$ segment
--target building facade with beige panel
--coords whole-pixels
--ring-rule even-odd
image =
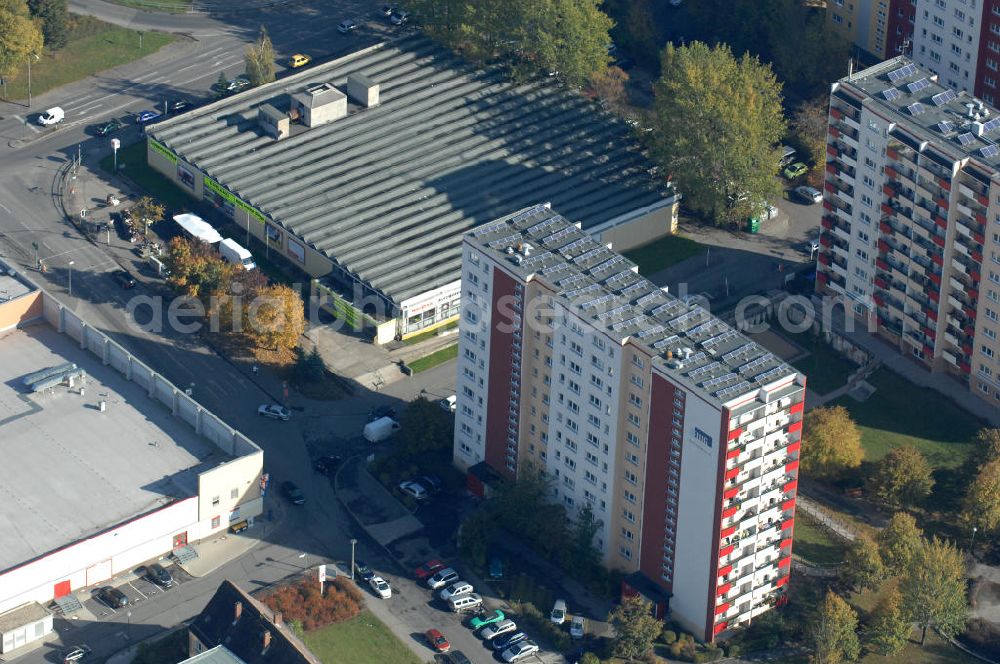
[[[703,309],[678,300],[638,275],[636,266],[543,204],[482,226],[464,237],[463,312],[460,327],[454,464],[478,477],[483,466],[505,480],[541,473],[552,483],[552,500],[564,505],[569,519],[588,506],[600,525],[594,541],[608,567],[635,574],[669,598],[671,616],[703,638],[711,641],[784,601],[789,570],[805,377]]]

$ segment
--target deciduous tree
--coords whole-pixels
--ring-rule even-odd
[[[160,221],[164,218],[165,210],[165,206],[149,196],[141,196],[132,207],[131,211],[135,219],[146,226]]]
[[[846,408],[842,406],[816,408],[809,412],[804,425],[805,441],[802,447],[802,468],[806,473],[821,477],[835,477],[847,470],[857,468],[863,459],[860,433]]]
[[[841,578],[846,585],[855,590],[875,589],[885,579],[885,567],[877,544],[872,538],[862,534],[855,539],[848,551],[845,562],[841,569]]]
[[[906,573],[915,554],[920,545],[922,537],[922,532],[917,526],[914,517],[904,512],[898,512],[892,517],[887,525],[879,534],[878,539],[879,549],[886,567],[886,571],[889,575],[896,576]]]
[[[921,452],[911,445],[904,445],[893,449],[875,465],[875,470],[869,479],[870,490],[881,500],[893,507],[914,505],[925,498],[930,494],[934,484],[931,466]]]
[[[699,41],[678,49],[669,44],[662,55],[662,76],[655,86],[655,131],[653,135],[654,156],[667,174],[672,174],[684,195],[686,204],[722,224],[761,214],[767,199],[777,194],[777,184],[774,175],[778,144],[786,130],[781,104],[781,87],[768,66],[747,55],[736,59],[725,44],[711,48]]]
[[[826,162],[826,140],[828,129],[828,97],[824,95],[802,103],[792,116],[791,127],[797,143],[805,149],[807,160],[814,165],[809,174],[809,183],[817,188],[821,188],[825,172],[823,168]]]
[[[622,602],[609,613],[608,620],[615,629],[614,652],[616,656],[629,660],[638,659],[649,653],[661,629],[660,621],[653,616],[651,611],[652,607],[650,603],[641,597],[637,595],[623,598]]]
[[[866,633],[866,644],[870,649],[883,656],[892,656],[897,654],[905,647],[914,624],[904,609],[902,596],[896,586],[892,585],[884,591],[880,600],[873,612]]]
[[[453,418],[436,404],[423,397],[419,397],[408,405],[400,418],[401,428],[405,442],[407,452],[416,455],[450,448],[453,442]]]
[[[305,325],[304,308],[303,302],[298,293],[289,286],[281,284],[268,286],[262,289],[247,304],[243,330],[244,335],[258,347],[273,350],[290,350],[296,347]]]
[[[992,535],[1000,531],[1000,457],[986,462],[979,470],[975,478],[969,486],[963,504],[963,519],[969,527],[975,527],[987,535]]]
[[[266,29],[262,24],[257,40],[252,44],[247,46],[245,55],[246,73],[252,86],[256,86],[270,82],[275,80],[275,51]]]
[[[45,47],[51,50],[57,50],[66,45],[69,33],[67,0],[28,0],[29,9],[32,15],[41,21]]]
[[[607,68],[592,75],[589,82],[590,88],[597,97],[614,113],[621,114],[628,108],[628,96],[625,88],[630,76],[620,68],[612,66]]]
[[[932,626],[950,639],[964,630],[968,612],[965,567],[962,554],[949,542],[934,537],[930,540],[923,540],[917,548],[905,573],[900,580],[900,590],[908,616],[922,629],[921,646],[925,641],[927,629]]]
[[[858,615],[839,595],[829,590],[810,627],[809,634],[814,653],[812,659],[813,664],[839,664],[856,661],[861,652],[857,633]]]
[[[12,76],[24,66],[28,58],[41,53],[43,46],[43,34],[39,23],[32,20],[26,0],[0,0],[0,77]]]

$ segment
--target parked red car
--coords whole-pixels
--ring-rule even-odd
[[[424,634],[432,648],[439,652],[444,653],[450,651],[450,643],[440,631],[436,629],[430,629]]]
[[[445,567],[445,565],[441,560],[433,559],[424,563],[417,568],[414,573],[417,579],[424,580]]]

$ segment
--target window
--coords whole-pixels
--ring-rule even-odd
[[[626,528],[622,527],[621,531],[622,537],[630,541],[634,540],[634,535],[631,531]]]
[[[636,495],[626,490],[625,489],[624,494],[624,499],[630,503],[635,504],[637,501]]]
[[[599,409],[602,407],[602,403],[600,399],[593,395],[590,395],[589,398],[590,405]]]
[[[632,552],[631,549],[622,545],[620,548],[620,555],[627,560],[631,560],[632,556]]]
[[[211,528],[216,528],[220,527],[221,520],[221,516],[214,516],[211,520]]]
[[[866,186],[871,189],[875,189],[875,180],[871,177],[867,175],[863,175],[863,181]]]
[[[643,388],[643,378],[637,375],[632,375],[630,379],[631,383],[639,388]]]
[[[843,25],[843,18],[839,15],[835,13],[831,15],[831,17],[833,22],[839,25]]]
[[[634,513],[627,509],[623,509],[623,515],[628,522],[635,523],[636,520]]]
[[[639,465],[639,459],[637,455],[632,453],[626,453],[626,459],[634,465]]]
[[[859,230],[857,234],[858,237],[861,241],[866,243],[866,244],[870,243],[870,237],[866,232]]]
[[[634,393],[629,393],[629,402],[634,406],[641,408],[642,406],[642,400],[639,396]]]
[[[865,251],[861,249],[857,249],[856,252],[857,257],[864,261],[868,261],[869,259],[869,254]]]
[[[639,416],[630,412],[627,414],[627,418],[630,423],[637,427],[641,426],[641,421]]]
[[[871,216],[864,212],[859,212],[859,220],[863,223],[867,225],[871,225],[872,220]]]
[[[632,359],[632,364],[640,369],[644,368],[644,361],[637,354],[633,354]]]
[[[238,488],[233,488],[231,491],[231,499],[235,500],[238,499],[239,493],[239,492]]]
[[[992,348],[984,345],[981,348],[983,354],[988,358],[994,358],[994,352]]]
[[[996,331],[991,328],[984,328],[983,331],[986,337],[994,340],[997,339]]]
[[[624,476],[626,480],[631,484],[636,485],[637,483],[637,475],[629,470],[625,470]]]
[[[214,496],[211,502],[213,507],[214,506],[218,506],[220,503],[220,497],[218,496]]]
[[[873,202],[871,197],[862,193],[861,200],[862,204],[867,207],[873,207]]]
[[[998,315],[996,311],[987,307],[985,310],[985,314],[987,318],[994,321],[998,321]]]
[[[864,162],[867,168],[874,170],[876,167],[876,162],[870,158],[866,156]]]
[[[629,430],[626,434],[628,442],[636,446],[640,446],[640,441],[639,437],[635,434]]]

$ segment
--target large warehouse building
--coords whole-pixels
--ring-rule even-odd
[[[0,264],[0,419],[2,435],[3,480],[0,484],[0,523],[5,536],[0,537],[0,653],[8,653],[51,632],[53,618],[47,607],[53,599],[70,608],[75,592],[100,584],[241,521],[251,521],[262,512],[261,478],[263,451],[51,296]]]
[[[478,71],[424,38],[411,38],[372,47],[164,121],[149,129],[148,158],[151,165],[197,199],[213,203],[245,231],[352,301],[359,310],[377,313],[379,341],[412,335],[455,320],[460,306],[461,235],[476,226],[540,200],[547,201],[581,221],[586,232],[624,251],[669,234],[675,226],[678,196],[647,159],[626,123],[605,113],[593,102],[548,80],[515,85],[499,70]]]
[[[511,481],[540,471],[552,480],[553,499],[564,505],[571,517],[589,505],[599,525],[595,541],[607,566],[631,573],[629,588],[648,596],[669,598],[670,616],[701,639],[711,640],[785,602],[789,577],[806,377],[762,347],[698,306],[685,304],[637,274],[636,266],[545,206],[536,206],[479,227],[464,237],[463,281],[467,284],[459,340],[454,462],[470,472],[473,491],[482,466]]]

